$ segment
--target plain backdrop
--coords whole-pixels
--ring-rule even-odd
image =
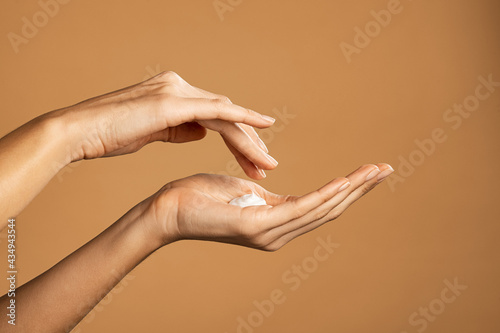
[[[500,87],[492,87],[487,98],[474,98],[480,77],[500,82],[500,6],[498,1],[424,1],[396,0],[330,1],[201,0],[191,1],[75,1],[47,8],[49,16],[37,0],[21,1],[3,1],[0,19],[1,136],[42,113],[139,82],[162,70],[174,70],[191,84],[230,97],[233,102],[278,118],[275,128],[261,133],[280,166],[259,184],[279,194],[303,194],[366,163],[388,162],[397,170],[394,176],[350,208],[342,217],[296,240],[273,254],[222,244],[188,241],[167,246],[140,265],[74,330],[80,332],[375,332],[492,332],[500,331],[499,204]],[[77,163],[63,170],[17,219],[18,282],[29,281],[90,240],[132,207],[169,181],[201,172],[225,173],[245,178],[218,135],[212,132],[203,141],[180,145],[155,143],[132,155]],[[329,237],[338,247],[322,262],[314,258],[314,250]],[[7,250],[5,230],[0,235],[0,270],[7,270]],[[473,111],[462,116],[447,110],[465,102]],[[271,309],[268,301],[273,290],[282,291],[282,302]],[[460,284],[465,290],[446,291],[447,282]],[[13,48],[13,34],[27,39]],[[36,30],[23,28],[27,21],[40,25]],[[0,280],[2,294],[8,289],[5,278]],[[432,138],[435,131],[440,133],[439,142]],[[396,12],[386,16],[388,6]],[[418,311],[428,311],[427,318]]]

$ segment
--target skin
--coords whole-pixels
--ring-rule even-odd
[[[206,134],[207,129],[219,132],[247,175],[254,179],[261,179],[265,177],[263,169],[270,170],[277,166],[277,162],[267,154],[267,150],[253,128],[265,128],[274,124],[274,119],[231,103],[227,97],[207,92],[192,86],[174,72],[164,72],[148,80],[124,89],[91,99],[70,107],[50,112],[34,119],[6,136],[0,140],[0,228],[5,228],[8,218],[18,215],[24,208],[62,168],[70,163],[84,159],[116,156],[135,152],[151,142],[158,141],[180,143],[202,139]]]
[[[45,272],[16,290],[17,317],[16,326],[9,325],[5,319],[0,321],[0,332],[68,332],[129,272],[154,251],[179,240],[202,240],[222,242],[268,251],[276,251],[295,238],[337,218],[353,203],[387,177],[393,170],[388,164],[364,165],[345,177],[336,178],[317,190],[302,196],[277,195],[252,182],[228,176],[200,174],[171,182],[133,208],[98,236]],[[260,171],[273,169],[277,163],[267,154],[267,150],[252,127],[266,128],[274,123],[255,112],[232,104],[228,99],[191,86],[174,73],[166,72],[137,85],[46,114],[24,125],[0,140],[0,207],[3,227],[9,218],[17,215],[61,168],[73,161],[132,153],[153,141],[186,142],[204,138],[207,129],[218,131],[246,173],[254,179],[262,179],[265,175]],[[231,199],[253,192],[264,198],[269,205],[242,208],[227,204]],[[0,308],[6,309],[9,299],[5,294],[0,300]],[[8,160],[16,160],[15,167]]]

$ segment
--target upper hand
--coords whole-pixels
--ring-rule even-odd
[[[267,149],[253,128],[265,128],[274,124],[274,119],[237,105],[232,104],[227,97],[210,93],[190,85],[174,72],[164,72],[148,80],[112,93],[90,99],[68,108],[54,111],[65,116],[69,123],[67,127],[71,138],[71,161],[101,157],[121,155],[135,152],[147,144],[156,141],[173,142],[178,143],[198,140],[204,137],[207,129],[219,132],[227,145],[247,175],[255,179],[262,179],[266,175],[261,171],[276,168],[277,162],[267,154]]]

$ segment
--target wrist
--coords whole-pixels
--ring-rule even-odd
[[[134,253],[138,256],[136,260],[142,260],[155,251],[165,245],[157,230],[152,227],[144,202],[142,202],[133,208],[117,221],[117,227],[120,231],[119,236],[126,245],[127,243],[127,250]]]
[[[80,160],[81,143],[83,139],[81,135],[79,137],[78,133],[80,133],[76,120],[69,108],[61,109],[49,112],[39,117],[41,122],[45,125],[52,134],[54,142],[57,142],[62,152],[61,160],[68,164]]]
[[[176,191],[170,189],[170,184],[167,184],[156,193],[141,203],[144,207],[143,221],[145,225],[145,229],[150,234],[150,238],[154,240],[158,247],[164,246],[182,239],[177,222],[178,214],[178,199]]]
[[[36,134],[36,140],[35,144],[39,145],[40,149],[44,149],[51,160],[51,167],[56,173],[72,162],[71,153],[72,145],[68,128],[64,118],[60,116],[53,111],[42,115],[34,119],[25,125],[28,128],[32,128]]]
[[[143,235],[143,240],[152,251],[156,250],[162,247],[180,240],[183,238],[180,232],[177,220],[179,216],[178,211],[178,192],[174,189],[170,189],[170,184],[165,184],[160,190],[137,205],[125,215],[130,215],[137,225],[138,233]]]

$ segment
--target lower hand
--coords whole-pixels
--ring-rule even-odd
[[[207,240],[235,244],[267,251],[275,251],[297,237],[339,217],[350,205],[373,188],[394,170],[387,164],[365,165],[345,177],[336,178],[319,189],[303,196],[285,196],[272,193],[253,182],[227,176],[202,174],[192,176],[169,183],[154,195],[143,202],[143,207],[147,207],[143,217],[152,235],[157,238],[159,247],[178,240],[187,239]],[[227,204],[231,199],[253,192],[265,199],[268,205],[243,208]]]

